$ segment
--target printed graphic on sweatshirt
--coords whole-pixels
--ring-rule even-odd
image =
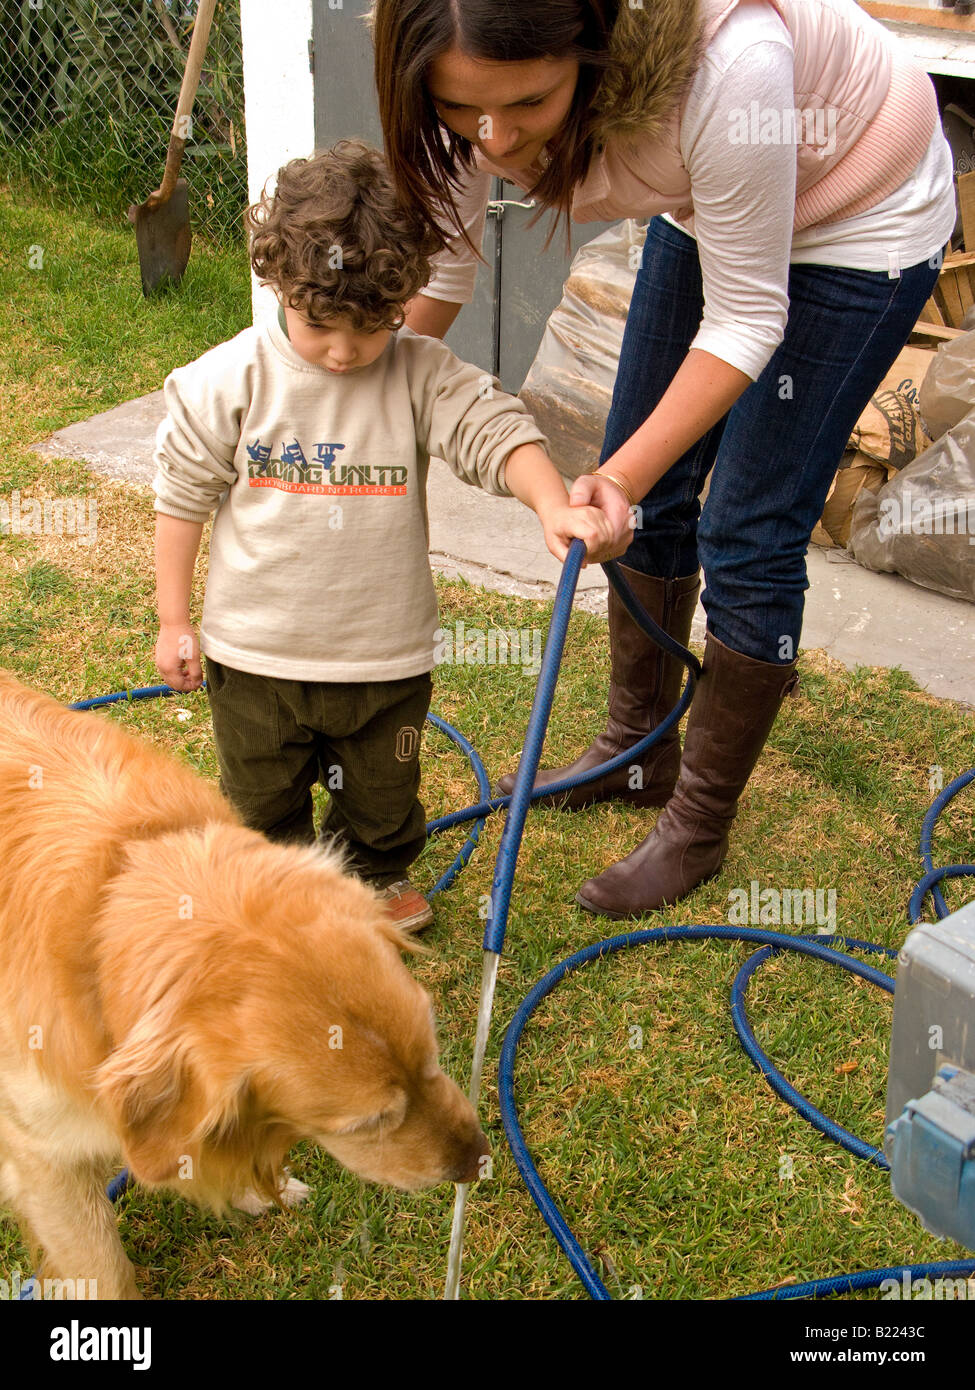
[[[248,481],[250,487],[272,487],[291,492],[331,495],[406,495],[408,469],[401,465],[336,463],[338,453],[346,447],[343,443],[315,443],[312,459],[308,457],[297,438],[282,442],[279,457],[272,456],[274,442],[262,443],[259,437],[247,445],[248,462]]]

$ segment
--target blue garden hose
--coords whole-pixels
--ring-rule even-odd
[[[600,1300],[611,1299],[541,1180],[520,1131],[514,1101],[514,1061],[521,1034],[535,1008],[569,973],[618,950],[651,942],[712,938],[760,942],[762,946],[739,971],[732,988],[732,1018],[745,1050],[780,1095],[828,1137],[884,1168],[884,1155],[821,1114],[785,1080],[757,1044],[744,1011],[745,990],[752,974],[773,955],[787,949],[828,961],[893,992],[891,977],[825,945],[827,940],[893,957],[896,953],[875,944],[836,937],[793,937],[760,929],[698,925],[673,927],[627,933],[599,942],[564,960],[539,981],[519,1008],[504,1037],[499,1068],[502,1119],[512,1153],[534,1201],[590,1295]],[[679,721],[690,702],[701,667],[696,658],[657,626],[640,608],[614,561],[603,567],[626,608],[641,628],[688,667],[689,679],[677,707],[651,734],[604,765],[534,792],[531,788],[552,701],[575,588],[585,551],[581,540],[571,543],[559,588],[522,753],[522,763],[531,768],[533,776],[518,778],[511,797],[491,798],[488,777],[473,747],[456,729],[432,714],[427,719],[466,752],[476,775],[481,802],[428,824],[430,835],[471,820],[475,823],[457,858],[426,897],[447,888],[471,857],[486,816],[506,805],[510,807],[498,852],[483,950],[501,954],[522,832],[530,801],[588,783],[638,758]],[[815,1297],[878,1286],[882,1279],[975,1273],[975,1260],[867,1271],[746,1296],[750,1299]],[[937,817],[953,796],[975,779],[974,768],[948,786],[927,813],[922,831],[921,850],[927,872],[910,900],[911,921],[918,921],[923,897],[931,891],[940,917],[949,911],[936,884],[949,877],[975,874],[975,866],[963,865],[934,869],[931,859],[931,838]],[[89,709],[120,701],[178,694],[166,685],[130,690],[81,702],[69,708]],[[123,1171],[108,1190],[113,1200],[125,1189],[129,1176]]]
[[[745,1012],[745,994],[752,975],[765,963],[784,949],[812,955],[843,968],[893,994],[894,983],[890,976],[825,947],[825,942],[835,942],[850,948],[870,951],[896,959],[896,951],[869,942],[828,935],[818,935],[814,938],[797,938],[777,933],[766,933],[770,944],[750,957],[738,972],[732,984],[731,997],[732,1021],[745,1052],[766,1078],[774,1091],[824,1135],[866,1160],[884,1169],[890,1168],[882,1150],[869,1145],[824,1115],[788,1083],[758,1044]],[[741,934],[736,939],[757,940],[758,936]],[[823,950],[813,949],[821,943]]]
[[[884,974],[826,947],[823,937],[795,937],[758,928],[702,925],[688,925],[636,931],[612,937],[583,949],[559,963],[535,985],[514,1016],[503,1041],[499,1067],[501,1113],[508,1143],[529,1192],[587,1291],[597,1301],[611,1298],[545,1187],[528,1150],[518,1122],[514,1096],[514,1064],[520,1036],[533,1012],[566,976],[596,960],[630,947],[679,940],[719,939],[762,943],[766,947],[791,950],[836,964],[891,991],[894,983]],[[755,1041],[743,1012],[745,980],[740,973],[732,993],[732,1005],[748,1032],[749,1044],[735,1021],[747,1052],[767,1077],[777,1076],[783,1087],[778,1092],[810,1120],[815,1113],[823,1132],[840,1141],[842,1130],[817,1112],[781,1078]],[[893,957],[897,953],[870,943],[848,943]],[[754,969],[773,952],[767,949],[755,954],[748,964]],[[873,1150],[861,1156],[873,1156]]]
[[[559,963],[535,986],[519,1008],[505,1035],[498,1069],[502,1117],[508,1143],[529,1192],[588,1293],[598,1301],[611,1298],[542,1182],[520,1131],[514,1100],[514,1064],[518,1041],[532,1012],[566,975],[607,954],[636,945],[667,940],[717,938],[763,942],[765,949],[754,954],[737,976],[732,991],[732,1012],[736,1030],[747,1053],[782,1097],[828,1137],[884,1168],[888,1166],[882,1154],[823,1115],[792,1087],[759,1048],[744,1011],[744,992],[750,975],[776,951],[789,950],[826,960],[894,992],[891,978],[825,945],[823,939],[796,937],[755,929],[699,925],[673,927],[623,934],[592,945]],[[975,1260],[870,1271],[823,1280],[803,1286],[805,1294],[770,1290],[750,1297],[818,1296],[876,1286],[884,1279],[901,1275],[975,1273]],[[948,912],[934,884],[945,878],[975,874],[975,867],[967,865],[933,871],[930,854],[931,836],[937,816],[954,795],[975,778],[975,768],[948,786],[926,817],[921,849],[928,871],[911,900],[912,922],[917,920],[924,893],[933,890],[940,916]],[[897,953],[874,943],[830,939],[892,957]],[[622,598],[622,578],[612,564],[604,567]],[[485,949],[500,950],[504,937],[486,938]],[[533,729],[530,720],[526,748]],[[626,604],[633,617],[642,617]]]
[[[499,1066],[501,1112],[508,1143],[530,1195],[589,1295],[597,1301],[612,1299],[539,1176],[519,1127],[514,1098],[514,1064],[517,1047],[526,1023],[540,1002],[571,972],[616,951],[651,942],[719,937],[737,940],[763,940],[770,944],[750,958],[738,973],[732,989],[732,1013],[736,1029],[746,1051],[779,1095],[829,1138],[885,1169],[888,1165],[880,1150],[867,1145],[817,1110],[789,1084],[757,1044],[744,1011],[744,991],[749,977],[763,962],[782,949],[822,958],[893,992],[893,983],[888,976],[821,944],[826,939],[840,942],[844,938],[799,938],[761,930],[703,925],[670,927],[622,935],[594,944],[561,962],[533,988],[516,1013],[505,1036]],[[889,1279],[975,1276],[975,1260],[890,1267],[852,1273],[742,1296],[742,1301],[767,1301],[839,1295],[877,1287]],[[872,943],[846,940],[848,946],[893,956],[897,953]]]
[[[950,801],[965,787],[975,780],[975,767],[958,777],[942,790],[929,809],[923,821],[920,840],[920,851],[926,874],[918,884],[910,904],[910,917],[912,924],[920,921],[920,905],[927,892],[931,892],[939,919],[946,917],[949,911],[942,895],[936,884],[945,878],[975,875],[975,865],[957,865],[934,869],[932,858],[932,837],[937,820]]]

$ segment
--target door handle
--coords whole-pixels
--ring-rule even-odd
[[[500,199],[502,200],[490,200],[487,205],[487,215],[501,218],[504,214],[504,209],[508,206],[513,206],[530,209],[536,207],[536,200],[524,201]]]

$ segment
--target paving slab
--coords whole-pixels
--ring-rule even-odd
[[[63,429],[31,447],[40,453],[86,461],[96,471],[113,478],[145,487],[150,486],[154,471],[152,459],[156,431],[166,414],[163,392],[160,390],[132,400]]]
[[[801,643],[804,648],[820,648],[849,667],[861,665],[905,668],[932,695],[975,705],[975,605],[924,589],[897,575],[874,573],[857,564],[845,550],[825,550],[811,545],[808,558],[809,581]],[[449,577],[463,577],[494,591],[546,599],[553,594],[562,567],[546,549],[535,515],[513,499],[492,497],[458,480],[442,460],[431,460],[428,494],[431,562],[435,570]],[[38,452],[84,460],[98,473],[148,489],[153,475],[152,454],[156,430],[166,412],[161,390],[129,402],[64,429],[32,447]],[[577,605],[597,614],[606,612],[607,581],[599,566],[583,569],[576,597]],[[705,615],[699,604],[691,637],[703,641]]]

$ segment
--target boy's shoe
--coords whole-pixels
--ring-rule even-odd
[[[408,880],[404,879],[396,882],[379,891],[389,904],[389,912],[396,925],[408,931],[422,931],[433,923],[433,914],[429,903]]]

